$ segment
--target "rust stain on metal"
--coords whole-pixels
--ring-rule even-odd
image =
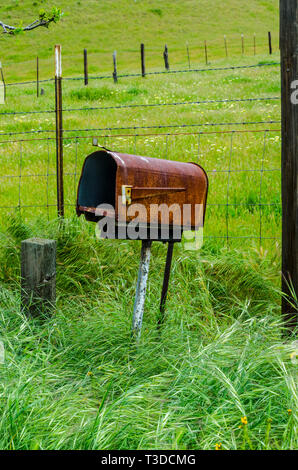
[[[204,219],[208,186],[208,180],[205,170],[199,165],[191,162],[187,163],[119,153],[104,149],[94,152],[85,159],[78,188],[77,203],[77,215],[85,214],[87,220],[97,221],[103,215],[110,215],[102,210],[98,212],[96,208],[101,204],[109,204],[114,208],[116,221],[120,223],[127,223],[132,219],[127,214],[127,208],[132,204],[142,204],[146,209],[146,215],[140,213],[138,217],[140,222],[145,224],[151,222],[160,224],[162,219],[162,205],[172,206],[169,216],[169,225],[174,224],[175,218],[175,211],[181,211],[182,216],[181,225],[193,230],[198,228],[195,216],[196,205],[201,205],[203,212],[201,219],[203,224]],[[185,214],[182,209],[185,204],[190,205],[191,211]]]

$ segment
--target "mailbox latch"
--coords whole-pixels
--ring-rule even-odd
[[[131,204],[132,200],[131,201],[132,186],[130,185],[122,185],[122,203],[126,205],[127,204]]]

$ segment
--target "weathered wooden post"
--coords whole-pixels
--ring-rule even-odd
[[[21,246],[21,309],[27,316],[36,316],[53,311],[55,307],[56,291],[56,241],[36,238],[33,238],[22,241]]]
[[[84,49],[84,84],[87,85],[88,85],[88,70],[87,53],[87,49]]]
[[[281,62],[281,94],[282,128],[282,160],[281,164],[282,170],[282,290],[284,294],[282,301],[282,313],[288,326],[293,327],[297,324],[298,272],[298,155],[298,31],[298,0],[280,0],[280,40]]]
[[[118,80],[117,75],[117,53],[115,50],[113,53],[113,68],[114,66],[113,75],[114,83],[117,83]]]
[[[141,45],[141,65],[142,77],[145,77],[146,72],[145,71],[145,48],[143,42]]]
[[[168,53],[168,48],[166,44],[165,46],[163,55],[164,57],[165,69],[168,70],[169,70],[169,66]]]
[[[55,49],[55,62],[56,66],[55,79],[55,103],[56,125],[56,165],[57,187],[57,209],[59,217],[64,217],[64,199],[63,164],[63,131],[62,108],[62,73],[61,50],[61,46],[56,44]]]

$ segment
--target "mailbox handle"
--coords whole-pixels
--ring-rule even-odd
[[[134,187],[130,185],[122,185],[122,204],[131,204],[133,200],[150,198],[151,197],[162,196],[162,195],[171,193],[182,192],[187,189],[184,187]]]

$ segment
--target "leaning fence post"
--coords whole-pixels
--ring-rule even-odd
[[[141,63],[142,77],[145,77],[145,50],[143,42],[141,45]]]
[[[88,85],[88,71],[87,54],[87,49],[84,49],[84,84],[87,85]]]
[[[4,78],[3,70],[2,68],[2,64],[0,61],[1,82],[0,85],[0,103],[3,104],[5,103],[6,97],[6,86]]]
[[[281,95],[282,139],[282,223],[282,290],[283,294],[282,301],[282,313],[287,325],[291,327],[297,326],[298,303],[297,305],[298,291],[298,169],[298,101],[297,97],[298,77],[298,32],[296,20],[298,16],[298,5],[297,0],[281,0],[280,5],[280,36],[281,66]]]
[[[36,89],[37,97],[39,97],[39,59],[37,55],[36,60]]]
[[[143,316],[144,307],[146,292],[150,261],[151,249],[151,240],[142,240],[141,257],[139,268],[137,285],[136,292],[133,315],[132,332],[133,336],[137,339],[139,338],[141,331]]]
[[[114,83],[117,83],[118,80],[117,75],[117,53],[115,50],[113,53],[113,64],[114,68],[113,75]]]
[[[56,164],[57,186],[57,206],[58,216],[64,217],[64,201],[63,178],[63,132],[62,109],[62,72],[61,49],[61,45],[55,45],[55,63],[56,67],[55,74],[55,103],[56,125]]]
[[[28,316],[36,316],[53,311],[55,307],[56,291],[56,241],[36,238],[31,238],[21,242],[21,311]]]
[[[165,67],[166,70],[169,70],[169,66],[168,53],[168,48],[166,44],[165,43],[164,54],[163,52]]]
[[[271,33],[269,30],[268,35],[268,39],[269,53],[271,56],[272,52],[272,44],[271,37]]]

